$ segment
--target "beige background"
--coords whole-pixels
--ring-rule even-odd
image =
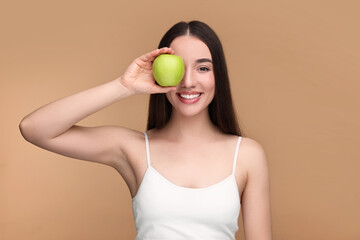
[[[274,240],[302,239],[351,240],[360,239],[360,189],[360,162],[359,138],[360,130],[360,88],[359,1],[284,1],[173,1],[100,1],[70,0],[62,1],[7,1],[1,2],[0,11],[0,90],[1,124],[0,147],[0,239],[28,239],[133,239],[136,233],[131,206],[131,197],[124,181],[114,169],[98,164],[68,158],[45,151],[26,142],[20,135],[18,124],[25,115],[48,102],[109,81],[119,76],[134,58],[155,48],[165,31],[178,21],[198,19],[207,22],[219,35],[223,43],[230,73],[233,96],[239,120],[246,135],[260,142],[267,152],[271,179],[271,197]],[[148,96],[142,95],[128,98],[101,111],[82,121],[84,125],[118,124],[141,131],[145,130],[148,102]],[[241,217],[237,239],[244,239]]]

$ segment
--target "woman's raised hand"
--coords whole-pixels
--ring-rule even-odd
[[[165,47],[163,48],[154,50],[141,56],[133,61],[129,66],[124,73],[119,79],[120,83],[127,88],[134,94],[143,94],[164,93],[168,92],[172,90],[176,90],[176,87],[162,87],[156,84],[153,75],[152,64],[156,57],[162,54],[174,54],[174,51],[170,48]]]

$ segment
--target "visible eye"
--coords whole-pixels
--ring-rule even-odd
[[[205,66],[202,66],[198,68],[200,72],[206,72],[210,70],[210,68]]]

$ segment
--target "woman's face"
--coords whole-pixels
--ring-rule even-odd
[[[183,79],[177,87],[177,90],[166,93],[167,98],[173,107],[173,111],[178,111],[181,115],[191,116],[195,115],[207,109],[208,106],[214,98],[215,90],[215,81],[211,54],[206,44],[197,38],[192,36],[180,36],[173,40],[170,46],[174,51],[174,53],[182,58],[185,64],[185,73]]]

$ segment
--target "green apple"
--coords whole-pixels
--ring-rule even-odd
[[[162,54],[157,57],[156,58],[153,63],[153,75],[157,83],[161,86],[177,86],[181,81],[184,75],[185,70],[185,66],[183,61],[180,57],[176,55],[166,54]]]

